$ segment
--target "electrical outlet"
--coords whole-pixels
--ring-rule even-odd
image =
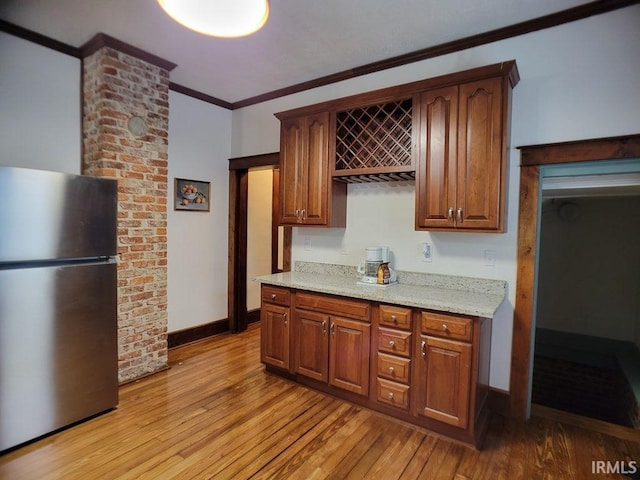
[[[428,243],[423,241],[422,246],[422,261],[425,262],[432,262],[432,246]]]
[[[484,253],[484,265],[487,266],[495,266],[496,260],[496,252],[492,250],[485,250]]]

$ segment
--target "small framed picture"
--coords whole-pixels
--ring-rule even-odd
[[[175,210],[201,211],[210,212],[210,182],[177,178],[175,178],[174,205]]]

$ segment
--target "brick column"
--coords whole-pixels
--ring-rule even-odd
[[[83,174],[118,179],[118,348],[119,381],[124,382],[167,368],[167,284],[168,114],[169,72],[174,65],[101,34],[83,47]]]

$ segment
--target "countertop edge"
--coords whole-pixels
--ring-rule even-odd
[[[376,286],[356,285],[356,279],[334,278],[296,272],[289,272],[256,277],[254,280],[264,284],[302,290],[335,295],[415,308],[419,308],[488,318],[492,318],[505,299],[505,293],[501,295],[422,286],[400,284],[384,288]],[[296,280],[296,276],[302,276],[312,275],[305,281]]]

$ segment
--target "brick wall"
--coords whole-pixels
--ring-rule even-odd
[[[108,46],[101,46],[83,58],[83,174],[118,179],[118,306],[119,379],[122,383],[167,367],[167,260],[168,116],[169,70]]]

